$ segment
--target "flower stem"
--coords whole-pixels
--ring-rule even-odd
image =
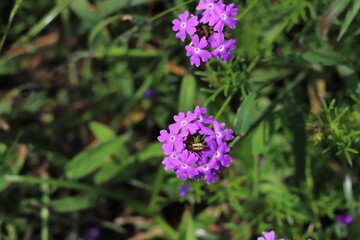
[[[223,104],[215,116],[215,119],[217,119],[222,113],[231,100],[234,95],[236,91],[234,90],[227,98],[224,102]]]
[[[149,19],[148,22],[150,23],[156,20],[173,11],[177,9],[194,1],[195,0],[190,0],[186,2],[173,7],[158,14]]]

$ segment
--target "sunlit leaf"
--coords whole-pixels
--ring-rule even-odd
[[[255,94],[251,92],[239,107],[235,116],[234,125],[234,129],[237,134],[241,135],[245,135],[249,130],[252,125],[255,121],[257,116],[257,108],[256,103],[257,105]]]

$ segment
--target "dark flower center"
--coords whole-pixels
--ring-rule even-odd
[[[194,33],[198,35],[200,39],[205,36],[206,38],[211,37],[212,37],[215,32],[214,30],[213,32],[213,26],[209,26],[206,22],[206,24],[202,23],[199,23],[196,27],[196,32]]]
[[[193,152],[200,154],[200,152],[204,149],[209,148],[206,144],[205,140],[204,142],[203,140],[205,136],[203,135],[197,134],[193,134],[195,135],[189,135],[185,141],[184,140],[185,146],[185,147],[188,151]]]

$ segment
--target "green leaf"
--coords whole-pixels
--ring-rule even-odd
[[[342,24],[341,27],[337,40],[337,41],[341,40],[341,39],[349,27],[351,23],[354,19],[358,13],[360,9],[360,0],[354,0],[352,4],[352,6],[349,11],[348,11]]]
[[[257,116],[256,115],[257,111],[256,98],[254,93],[250,93],[247,97],[243,102],[237,111],[234,122],[234,129],[236,133],[242,136],[244,136],[249,130],[252,125],[255,121]]]
[[[0,175],[0,192],[1,192],[6,189],[8,184],[4,178],[4,176],[2,175]]]
[[[191,75],[186,75],[183,79],[181,84],[180,91],[179,101],[178,110],[180,112],[187,112],[185,111],[193,110],[194,103],[196,92],[196,82],[195,78]]]
[[[106,163],[96,174],[94,178],[95,183],[97,184],[101,184],[105,183],[109,181],[119,173],[122,168],[122,167],[113,163]]]
[[[0,155],[4,154],[7,149],[7,145],[5,143],[1,142],[0,143]]]
[[[128,1],[110,0],[105,0],[100,2],[99,7],[101,16],[104,16],[118,11],[123,8],[136,6],[137,5],[144,4],[149,2],[153,0],[134,0]]]
[[[118,19],[122,16],[123,16],[122,14],[118,14],[118,15],[113,16],[106,19],[102,20],[96,24],[94,28],[92,30],[89,35],[88,42],[89,47],[91,48],[95,47],[93,43],[94,43],[95,38],[101,31],[105,26],[113,22]]]
[[[163,143],[158,142],[150,144],[143,149],[137,154],[137,158],[141,161],[145,161],[151,158],[156,157],[163,157],[163,151],[161,147],[162,147]]]
[[[104,142],[115,139],[116,137],[116,133],[109,127],[103,124],[98,122],[92,121],[89,126],[91,131],[96,137],[96,139],[100,142]]]
[[[89,196],[77,196],[75,197],[65,197],[60,199],[54,200],[52,200],[49,204],[53,209],[54,211],[61,212],[69,212],[87,209],[97,206],[97,202]]]
[[[118,137],[115,139],[102,144],[95,148],[87,149],[83,151],[77,155],[67,164],[66,168],[66,172],[68,177],[73,179],[77,179],[87,175],[103,164],[105,158],[111,155],[115,155],[115,154],[123,151],[125,147],[124,148],[124,143],[128,138],[127,134],[124,136]]]
[[[265,145],[269,139],[269,123],[266,121],[262,121],[257,128],[256,128],[252,137],[252,153],[261,154],[263,153]]]
[[[74,1],[75,0],[64,0],[60,1],[56,1],[59,3],[53,7],[46,15],[30,28],[28,32],[26,33],[25,37],[22,38],[21,41],[26,41],[37,35],[40,32],[52,22],[70,3]]]
[[[278,57],[270,58],[267,62],[271,64],[317,64],[325,66],[331,66],[336,65],[341,63],[341,57],[338,53],[334,52],[324,51],[316,51],[312,52],[307,52],[302,54],[298,53],[294,53]]]
[[[90,10],[91,9],[89,4],[87,0],[73,0],[70,6],[71,8],[79,18],[83,21],[87,28],[93,27],[99,20],[100,22],[100,16],[98,13],[98,12]]]
[[[186,210],[185,214],[184,215],[184,219],[183,219],[179,228],[179,239],[190,240],[195,240],[197,239],[195,236],[194,224],[192,216],[190,211]]]
[[[156,50],[150,50],[152,51],[140,49],[129,49],[124,47],[118,46],[114,46],[104,49],[100,49],[96,52],[95,56],[99,58],[102,58],[106,56],[109,57],[124,57],[122,56],[131,57],[146,58],[150,57],[154,57],[163,56],[164,52]]]

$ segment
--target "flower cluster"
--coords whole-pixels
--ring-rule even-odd
[[[273,231],[269,231],[271,232],[263,232],[264,237],[258,237],[257,240],[276,240],[275,237],[275,232]],[[279,239],[277,240],[286,240],[283,238]],[[308,238],[307,240],[313,240],[309,238]]]
[[[199,11],[196,15],[190,15],[188,11],[185,12],[179,15],[179,19],[172,20],[173,25],[172,29],[176,32],[176,37],[180,38],[184,42],[188,33],[191,39],[191,43],[185,47],[187,56],[190,56],[190,63],[198,67],[200,64],[200,60],[205,63],[210,57],[214,57],[225,62],[232,59],[233,55],[228,50],[235,50],[236,48],[234,39],[232,39],[225,41],[224,33],[225,25],[231,29],[236,28],[237,18],[231,17],[237,14],[238,10],[233,3],[228,5],[224,4],[222,0],[201,0],[195,9]],[[209,52],[208,48],[214,49]]]
[[[165,130],[161,130],[158,139],[160,142],[164,142],[162,149],[166,156],[162,162],[165,166],[165,170],[171,170],[175,172],[177,177],[186,180],[187,178],[200,180],[204,175],[204,181],[208,184],[217,181],[217,172],[221,171],[223,167],[229,167],[233,159],[227,154],[230,150],[225,140],[231,140],[234,138],[232,129],[224,129],[225,124],[217,122],[212,116],[204,117],[208,109],[197,106],[193,112],[189,111],[186,113],[180,112],[178,116],[174,116],[175,123],[169,126],[169,131]]]

